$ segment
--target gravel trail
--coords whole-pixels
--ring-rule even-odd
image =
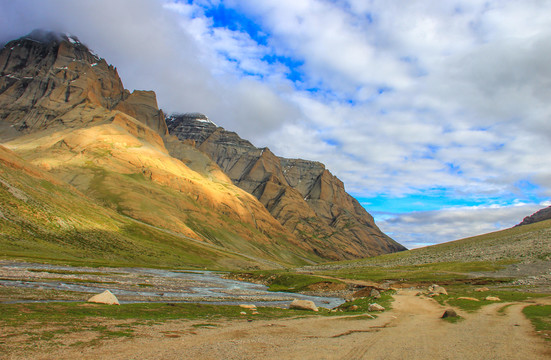
[[[97,346],[85,348],[62,348],[47,354],[25,354],[27,359],[73,359],[78,358],[115,359],[349,359],[551,359],[551,346],[535,334],[530,323],[522,314],[522,309],[528,303],[514,303],[499,312],[501,308],[508,304],[500,303],[489,305],[474,313],[459,312],[466,319],[453,325],[439,318],[446,309],[431,299],[415,296],[415,291],[401,289],[395,297],[392,310],[382,313],[377,319],[369,320],[364,317],[341,316],[335,317],[314,317],[268,321],[256,320],[249,322],[245,320],[219,322],[211,327],[197,327],[197,322],[185,321],[176,321],[150,326],[138,327],[136,338],[106,341]],[[549,299],[537,300],[549,303]]]

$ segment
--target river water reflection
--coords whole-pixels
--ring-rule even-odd
[[[169,270],[138,268],[93,268],[10,262],[0,262],[1,277],[0,284],[4,286],[40,289],[51,289],[87,293],[98,293],[108,289],[117,296],[121,303],[142,302],[159,302],[178,301],[221,304],[232,304],[253,303],[258,306],[270,306],[287,307],[293,299],[311,300],[318,306],[329,308],[336,307],[344,302],[342,298],[310,296],[292,293],[267,291],[267,286],[223,278],[223,273],[208,271]]]

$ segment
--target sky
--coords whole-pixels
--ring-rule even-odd
[[[195,1],[153,0],[0,0],[0,43],[17,38],[37,28],[71,33],[117,68],[126,89],[155,90],[159,105],[165,112],[202,112],[217,124],[281,156],[319,161],[344,182],[346,188],[373,216],[381,229],[409,249],[449,241],[513,226],[538,209],[551,205],[551,65],[551,0],[460,0],[454,1],[398,0],[199,0]]]

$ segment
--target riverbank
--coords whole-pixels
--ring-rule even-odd
[[[0,302],[37,301],[86,301],[93,294],[109,290],[115,294],[121,303],[146,302],[186,302],[234,305],[245,303],[253,303],[259,306],[287,307],[293,299],[309,300],[315,302],[318,307],[333,308],[343,303],[345,299],[335,296],[327,296],[322,292],[309,295],[276,291],[269,291],[265,285],[225,278],[222,273],[206,271],[171,270],[136,268],[94,268],[63,266],[6,261],[0,261]]]

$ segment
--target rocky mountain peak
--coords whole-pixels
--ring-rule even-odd
[[[100,117],[76,116],[84,111],[90,116],[90,108],[96,107],[125,113],[140,121],[162,136],[168,134],[163,113],[158,107],[155,93],[151,91],[135,91],[131,93],[125,89],[115,67],[111,65],[95,54],[74,35],[41,30],[35,30],[29,34],[6,44],[0,51],[0,120],[0,139],[9,139],[24,133],[39,131],[52,126],[86,126]]]
[[[86,45],[81,42],[77,36],[66,33],[62,33],[38,29],[18,39],[11,41],[4,45],[3,51],[7,49],[16,57],[25,54],[26,49],[29,55],[37,52],[46,55],[45,59],[56,55],[60,55],[68,58],[72,61],[85,61],[91,64],[99,63],[102,59],[91,51]],[[5,68],[1,70],[5,73]]]
[[[217,127],[206,115],[195,112],[192,113],[174,114],[167,116],[166,121],[169,132],[176,135],[181,141],[191,140],[199,147],[210,135],[216,131]],[[179,136],[177,134],[186,134],[185,137]]]

